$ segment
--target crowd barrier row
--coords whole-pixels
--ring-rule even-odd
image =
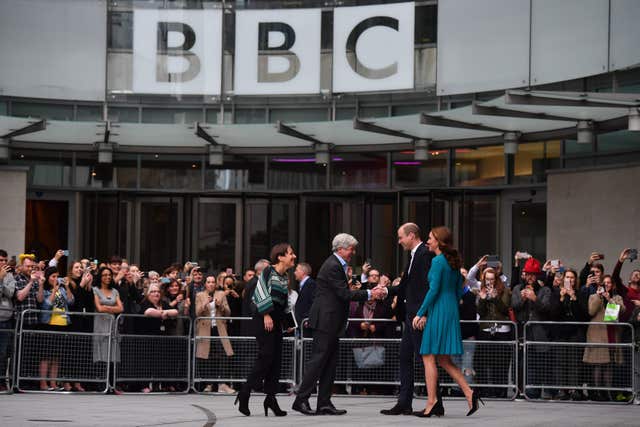
[[[43,382],[92,384],[90,390],[95,393],[104,393],[123,384],[139,385],[123,389],[138,390],[151,384],[162,385],[162,391],[203,393],[207,384],[243,383],[255,362],[257,344],[253,333],[254,321],[249,317],[199,317],[193,321],[187,317],[160,319],[128,314],[67,313],[72,323],[65,327],[27,323],[33,312],[40,316],[44,311],[27,309],[17,317],[14,328],[0,329],[0,351],[5,347],[11,363],[0,372],[0,379],[9,392],[14,387],[23,392],[50,392],[41,388]],[[638,390],[638,354],[631,325],[624,323],[607,323],[527,322],[520,331],[513,321],[460,321],[479,326],[476,339],[463,340],[464,354],[453,358],[473,387],[492,391],[497,398],[515,399],[520,390],[529,400],[537,400],[547,391],[625,392],[634,395]],[[400,344],[398,322],[387,319],[348,319],[356,330],[364,328],[361,323],[375,324],[378,330],[386,328],[390,337],[339,338],[339,361],[335,382],[356,391],[367,387],[379,394],[392,394],[399,384]],[[292,389],[302,381],[305,365],[312,353],[312,339],[303,322],[299,329],[284,337],[280,381]],[[590,327],[618,337],[618,342],[586,342],[575,337],[585,337]],[[424,387],[424,371],[421,360],[413,358],[414,385]],[[561,341],[549,339],[549,334],[573,326],[574,338]],[[457,386],[443,370],[439,369],[441,386],[452,387]],[[200,336],[196,331],[208,331]]]

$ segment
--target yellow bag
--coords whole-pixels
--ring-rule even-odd
[[[65,310],[63,309],[58,308],[54,307],[52,311],[52,314],[49,323],[49,325],[63,326],[67,326],[68,322]]]

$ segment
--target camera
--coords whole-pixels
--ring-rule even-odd
[[[67,249],[68,250],[63,250],[63,256],[64,256],[68,257],[69,255],[69,250]]]
[[[629,251],[628,258],[630,262],[631,262],[637,259],[638,257],[638,250],[636,249],[630,249]]]
[[[59,285],[64,285],[65,281],[65,279],[64,278],[60,278],[60,276],[57,280],[57,281]]]
[[[496,269],[498,268],[500,264],[500,260],[498,255],[488,255],[487,258],[487,267],[493,268]]]

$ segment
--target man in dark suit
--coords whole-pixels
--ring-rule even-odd
[[[366,301],[372,297],[383,298],[386,292],[380,288],[372,290],[350,290],[348,286],[347,264],[355,253],[355,249],[358,243],[354,237],[344,232],[335,236],[332,243],[333,254],[329,256],[320,269],[317,278],[317,285],[314,299],[310,312],[309,319],[313,340],[311,358],[305,367],[305,374],[292,407],[293,409],[306,415],[341,415],[346,414],[346,410],[336,409],[330,400],[338,358],[338,350],[339,338],[344,336],[346,331],[350,301]],[[308,401],[319,379],[319,385],[317,403],[317,409],[315,413],[311,408]]]
[[[412,321],[421,305],[429,288],[428,281],[428,274],[433,256],[422,241],[420,228],[415,223],[405,223],[397,230],[398,242],[405,250],[410,251],[410,257],[399,285],[388,288],[388,297],[397,296],[397,304],[405,314],[403,331],[400,352],[400,391],[397,403],[393,408],[379,411],[385,415],[412,415],[412,402],[414,390],[414,357],[420,358],[419,351],[422,339],[422,330],[415,330],[412,326]]]
[[[313,301],[316,288],[316,283],[314,279],[310,277],[312,271],[311,266],[307,263],[298,263],[294,272],[294,276],[299,283],[298,296],[294,309],[294,313],[297,323],[305,329],[308,327],[302,324],[303,320],[308,318]]]

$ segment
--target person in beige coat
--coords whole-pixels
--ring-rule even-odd
[[[583,356],[583,362],[592,366],[594,386],[599,387],[611,387],[612,381],[612,364],[623,364],[622,348],[586,347]],[[590,296],[588,302],[588,310],[591,317],[591,322],[603,322],[607,303],[613,303],[620,306],[620,313],[624,312],[625,308],[622,297],[617,295],[610,275],[605,275],[603,279],[603,286],[598,289],[597,293]],[[590,324],[587,330],[587,343],[619,343],[622,331],[622,327],[611,325]],[[608,400],[607,396],[596,391],[594,400]]]
[[[227,317],[231,314],[224,291],[217,289],[215,276],[207,276],[205,283],[205,291],[201,292],[196,295],[196,316],[209,318],[214,317]],[[196,337],[211,337],[212,328],[217,328],[217,335],[221,337],[227,337],[226,320],[216,319],[199,319],[196,323]],[[196,359],[202,368],[200,372],[204,371],[204,361],[209,359],[212,340],[208,339],[198,339],[196,346]],[[232,357],[234,354],[229,338],[222,338],[220,341],[227,357]],[[223,383],[218,386],[218,391],[229,393],[235,393],[234,389]],[[204,391],[211,391],[211,385],[207,385]]]

